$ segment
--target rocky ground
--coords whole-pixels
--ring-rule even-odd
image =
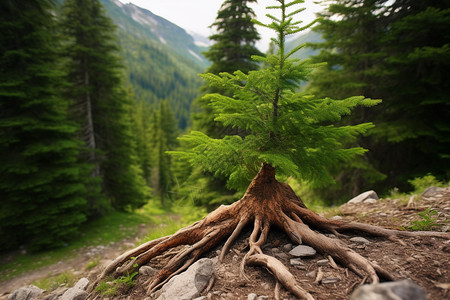
[[[399,279],[407,278],[412,280],[426,291],[428,300],[450,299],[450,240],[431,238],[403,238],[404,244],[396,242],[368,236],[349,235],[345,242],[353,249],[371,261],[377,263]],[[444,189],[429,189],[424,194],[405,199],[387,199],[363,201],[358,203],[348,203],[339,207],[337,218],[344,218],[389,228],[399,229],[406,228],[412,225],[429,227],[437,231],[448,231],[450,223],[450,188]],[[334,264],[325,256],[317,253],[302,257],[294,256],[292,250],[296,247],[282,232],[272,231],[263,251],[278,258],[294,275],[301,286],[317,299],[348,299],[350,294],[361,284],[362,279],[350,271]],[[215,267],[215,282],[210,290],[201,294],[207,299],[273,299],[275,282],[271,274],[258,267],[246,267],[245,271],[249,281],[241,277],[239,270],[239,265],[247,251],[247,240],[250,233],[250,229],[236,242],[225,258],[224,263]],[[93,251],[88,249],[73,260],[30,273],[6,282],[0,282],[0,300],[7,299],[8,294],[21,286],[26,285],[40,276],[71,270],[79,277],[86,277],[92,281],[107,261],[114,258],[124,250],[124,245],[130,245],[130,240],[122,243]],[[147,279],[145,275],[137,275],[135,287],[119,289],[117,296],[103,296],[98,299],[146,299],[143,282]],[[83,268],[93,255],[99,255],[103,258],[100,265],[86,272]],[[156,269],[165,263],[167,257],[161,257],[151,265]],[[280,299],[295,299],[281,287]],[[222,245],[217,248],[206,256],[213,259],[217,257]],[[428,209],[426,216],[417,214]]]

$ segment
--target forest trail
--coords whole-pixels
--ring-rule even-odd
[[[6,300],[10,293],[21,287],[31,284],[36,281],[68,272],[72,273],[76,278],[89,277],[95,277],[101,270],[103,266],[125,251],[135,247],[137,242],[147,235],[150,230],[158,226],[154,224],[140,224],[138,234],[114,243],[110,243],[106,245],[91,246],[79,249],[72,259],[62,260],[57,263],[31,271],[5,281],[0,281],[0,300]],[[94,261],[98,261],[98,265],[90,269],[87,268],[88,264]],[[177,216],[170,214],[170,217],[177,218]]]

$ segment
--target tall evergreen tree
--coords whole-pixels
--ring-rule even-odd
[[[258,63],[250,59],[254,55],[263,55],[256,47],[255,44],[260,38],[254,24],[251,20],[255,17],[255,12],[247,5],[257,0],[238,1],[234,0],[225,0],[219,11],[215,22],[210,26],[217,29],[217,33],[209,37],[215,42],[204,55],[211,61],[211,65],[207,70],[208,73],[218,74],[222,72],[227,72],[232,73],[238,70],[247,72],[258,68]],[[202,111],[194,115],[194,128],[216,137],[222,137],[229,129],[224,129],[221,124],[213,120],[212,112],[205,101],[200,97],[193,103]],[[213,91],[211,87],[204,86],[203,92],[218,92],[217,87]]]
[[[256,0],[225,0],[217,14],[216,20],[211,26],[218,31],[209,38],[215,42],[204,54],[212,63],[206,72],[217,74],[221,72],[227,72],[231,73],[237,70],[245,72],[256,69],[259,65],[251,59],[251,55],[261,55],[261,52],[256,48],[255,44],[260,38],[258,33],[254,25],[251,20],[255,17],[255,13],[247,4],[257,2]]]
[[[256,0],[237,1],[235,0],[225,0],[217,14],[215,22],[210,26],[217,30],[217,33],[209,37],[215,42],[204,55],[212,62],[207,72],[217,74],[224,72],[232,73],[238,70],[246,72],[259,68],[259,63],[251,59],[253,55],[263,55],[256,47],[256,43],[260,38],[255,25],[252,20],[255,16],[254,10],[247,4],[256,2]],[[208,173],[204,174],[198,170],[194,170],[187,183],[190,187],[193,183],[202,189],[196,202],[211,207],[226,203],[230,203],[238,199],[238,193],[229,190],[225,188],[226,178],[215,177]],[[233,128],[225,126],[219,122],[215,121],[213,112],[207,101],[201,97],[194,100],[193,128],[203,132],[212,137],[221,138],[227,134],[236,134],[245,135],[243,128]],[[201,89],[203,94],[215,92],[226,93],[226,90],[206,85]]]
[[[166,200],[170,199],[169,192],[173,187],[174,181],[172,171],[172,166],[171,157],[165,152],[175,150],[178,144],[177,138],[178,132],[175,118],[173,113],[170,108],[168,101],[161,101],[158,110],[153,112],[152,121],[152,127],[150,128],[151,140],[151,149],[153,149],[153,158],[151,180],[151,186],[160,199],[161,203],[165,204]]]
[[[419,176],[425,176],[429,171],[445,181],[450,177],[448,155],[449,141],[448,127],[444,125],[449,117],[447,106],[449,90],[448,78],[441,75],[449,72],[449,54],[448,50],[450,16],[448,3],[444,1],[405,1],[365,0],[341,1],[333,1],[317,29],[325,37],[325,42],[318,45],[322,50],[316,60],[329,62],[327,67],[316,73],[309,88],[311,92],[321,95],[331,93],[343,98],[356,93],[372,97],[380,97],[385,101],[382,105],[371,111],[361,109],[345,121],[352,124],[371,119],[378,125],[372,132],[370,136],[358,139],[358,143],[373,150],[362,160],[353,162],[352,168],[340,165],[335,171],[335,175],[341,183],[340,187],[347,197],[369,187],[384,190],[395,186],[404,189],[408,188],[407,180]]]
[[[52,13],[54,9],[52,2],[45,0],[34,0],[26,1],[13,0],[0,2],[0,94],[0,192],[1,196],[0,221],[0,250],[10,249],[21,245],[28,245],[34,250],[49,247],[62,246],[78,229],[80,224],[86,220],[85,214],[86,208],[84,177],[90,173],[88,167],[77,162],[80,144],[75,138],[76,127],[74,123],[70,122],[67,115],[68,103],[61,95],[61,73],[57,71],[59,63],[56,51],[58,44],[55,38],[55,21]]]
[[[138,207],[144,203],[149,195],[137,161],[135,146],[132,135],[129,111],[131,102],[123,86],[122,77],[122,68],[118,54],[118,48],[115,33],[115,27],[112,22],[107,16],[99,0],[68,0],[64,3],[62,11],[62,24],[63,32],[67,40],[65,44],[65,53],[68,58],[67,69],[70,86],[68,90],[69,96],[72,100],[72,107],[76,120],[81,124],[82,130],[80,134],[90,151],[88,160],[96,165],[92,177],[101,176],[103,183],[103,189],[113,207],[121,210]],[[99,210],[103,209],[100,203],[90,203],[92,208]]]

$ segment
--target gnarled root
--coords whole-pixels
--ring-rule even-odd
[[[149,294],[158,289],[171,278],[188,268],[195,261],[218,244],[225,240],[219,259],[222,262],[228,250],[247,225],[253,223],[253,230],[249,239],[249,249],[241,264],[241,274],[245,278],[245,265],[260,265],[268,269],[276,279],[275,298],[279,297],[279,288],[280,284],[293,294],[302,299],[310,300],[315,298],[298,284],[294,276],[279,260],[264,253],[261,248],[266,241],[271,227],[276,226],[285,232],[291,240],[299,244],[306,244],[314,248],[320,253],[329,257],[330,263],[335,261],[373,283],[378,283],[380,279],[393,280],[393,276],[379,266],[372,263],[348,247],[342,240],[329,238],[309,227],[333,233],[341,239],[343,231],[357,231],[398,241],[400,237],[431,236],[450,239],[450,234],[433,232],[408,232],[385,229],[370,225],[353,222],[334,221],[322,217],[308,209],[288,185],[277,181],[275,177],[275,169],[269,165],[264,165],[254,179],[242,199],[228,206],[221,206],[202,220],[180,230],[173,235],[153,240],[123,254],[110,263],[91,287],[90,292],[102,280],[111,275],[115,277],[130,274],[140,267],[149,263],[154,259],[173,251],[173,255],[163,268],[146,282],[147,292]]]

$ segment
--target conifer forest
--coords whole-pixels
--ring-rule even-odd
[[[205,218],[171,235],[151,241],[116,258],[92,285],[91,291],[108,276],[126,276],[167,251],[179,251],[158,274],[145,281],[145,291],[149,296],[170,279],[222,242],[221,262],[238,236],[249,226],[251,233],[241,267],[242,274],[247,265],[264,266],[285,290],[301,299],[316,299],[298,283],[289,271],[261,249],[272,229],[276,227],[294,242],[307,244],[332,257],[341,265],[374,283],[393,279],[384,266],[374,264],[348,247],[312,230],[309,226],[340,236],[343,231],[357,231],[391,240],[420,236],[450,239],[448,233],[425,231],[410,232],[359,223],[348,223],[326,219],[308,208],[337,206],[370,189],[386,197],[393,191],[407,193],[414,190],[418,178],[432,178],[441,183],[450,182],[450,2],[442,0],[320,0],[323,9],[312,23],[302,22],[303,0],[275,0],[267,9],[269,23],[258,20],[252,6],[259,5],[257,0],[224,0],[211,27],[215,31],[209,38],[210,46],[200,46],[181,28],[141,8],[113,0],[2,0],[0,6],[0,253],[6,254],[21,249],[33,254],[64,247],[83,235],[83,228],[117,212],[131,215],[145,207],[157,207],[169,214],[174,206],[186,206],[209,213]],[[266,28],[274,34],[267,51],[262,51],[255,45],[261,38],[258,28]]]

